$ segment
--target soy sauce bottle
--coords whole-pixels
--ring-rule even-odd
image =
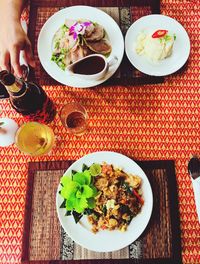
[[[6,87],[12,107],[19,113],[23,115],[26,121],[38,121],[44,123],[50,123],[54,119],[56,112],[55,106],[52,101],[41,87],[36,84],[32,82],[27,82],[14,76],[14,75],[9,72],[4,70],[0,72],[0,80],[2,84]]]

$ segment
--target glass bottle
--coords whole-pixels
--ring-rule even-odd
[[[37,121],[45,123],[50,123],[54,119],[56,112],[55,106],[52,101],[41,87],[36,84],[32,82],[27,82],[14,76],[14,75],[9,72],[4,70],[0,72],[0,79],[1,83],[5,86],[9,94],[9,98],[12,106],[16,111],[24,116],[26,121]]]

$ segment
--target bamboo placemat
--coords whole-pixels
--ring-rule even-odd
[[[129,246],[121,250],[110,253],[97,253],[85,249],[74,243],[68,236],[60,226],[56,212],[55,201],[56,192],[60,178],[64,172],[73,162],[71,161],[51,161],[49,162],[33,162],[29,164],[26,200],[24,230],[23,236],[22,261],[28,263],[69,263],[76,261],[78,263],[82,263],[81,260],[85,263],[113,263],[113,259],[117,259],[117,263],[165,263],[176,264],[181,263],[181,253],[178,206],[177,198],[176,181],[173,161],[148,161],[138,162],[145,172],[151,184],[154,198],[153,212],[149,223],[146,229],[140,237],[133,243]]]
[[[30,10],[29,37],[32,43],[35,55],[36,61],[36,65],[35,72],[33,72],[31,77],[36,79],[36,81],[42,85],[52,85],[58,83],[50,77],[44,70],[41,65],[39,61],[37,50],[37,42],[39,33],[42,27],[48,18],[56,12],[65,7],[76,5],[87,5],[97,7],[101,9],[110,15],[117,22],[121,29],[124,36],[125,36],[126,32],[133,22],[139,18],[143,16],[148,15],[154,13],[160,13],[160,1],[156,0],[152,1],[145,0],[129,1],[125,0],[117,1],[89,0],[85,1],[75,0],[71,1],[63,0],[58,1],[52,0],[39,1],[37,0],[32,0]],[[139,84],[157,83],[165,81],[163,77],[159,77],[149,76],[140,72],[132,66],[125,54],[118,71],[105,84],[119,84],[123,85],[134,84]]]

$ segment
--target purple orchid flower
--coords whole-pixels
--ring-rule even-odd
[[[72,35],[73,33],[73,39],[76,40],[77,40],[79,34],[80,35],[84,35],[86,28],[92,24],[91,22],[85,22],[81,23],[77,22],[71,26],[69,30],[69,34]]]

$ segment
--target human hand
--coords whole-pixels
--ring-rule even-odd
[[[10,71],[13,67],[14,73],[16,76],[21,77],[22,75],[22,70],[20,66],[19,59],[21,49],[25,51],[24,52],[25,59],[30,66],[34,67],[35,65],[30,41],[27,36],[22,27],[21,24],[18,22],[7,25],[4,24],[2,28],[1,27],[0,46],[0,66],[1,70],[6,70]]]

